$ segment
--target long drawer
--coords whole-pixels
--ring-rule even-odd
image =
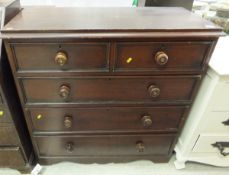
[[[166,155],[169,153],[170,147],[174,138],[174,135],[110,135],[98,136],[94,135],[92,136],[51,136],[47,137],[43,136],[35,137],[36,142],[40,157],[41,156],[69,156],[67,157],[76,156],[110,156],[115,155],[113,156],[124,155],[152,155],[150,154],[159,155]]]
[[[117,132],[130,131],[140,132],[141,131],[156,131],[160,130],[167,131],[177,131],[180,123],[181,118],[184,116],[188,107],[106,107],[102,108],[30,108],[28,112],[31,118],[34,131],[45,131],[49,132],[52,131],[87,132],[91,132],[91,133],[103,131]]]
[[[0,147],[0,166],[3,167],[22,167],[26,165],[26,163],[21,152],[20,148],[18,147]]]
[[[198,139],[193,149],[193,152],[196,153],[208,153],[208,155],[224,158],[228,160],[229,160],[229,135],[227,134],[201,134]]]
[[[225,110],[227,111],[210,111],[207,113],[204,114],[207,116],[208,125],[207,123],[204,127],[205,128],[202,128],[203,131],[201,132],[207,133],[228,134],[229,132],[229,110]]]
[[[141,71],[145,72],[150,71],[169,71],[167,70],[174,71],[188,71],[199,70],[203,67],[206,55],[208,49],[211,44],[210,42],[135,42],[129,43],[124,42],[120,42],[116,44],[116,58],[115,71],[130,71],[132,72]]]
[[[15,126],[12,124],[0,123],[0,146],[18,145],[19,141],[19,140]]]
[[[97,104],[102,103],[106,104],[113,103],[111,104],[120,103],[130,103],[137,104],[141,103],[164,102],[166,103],[171,102],[176,102],[191,101],[192,99],[194,89],[197,82],[200,78],[199,76],[180,76],[174,77],[170,76],[164,77],[157,76],[159,77],[108,77],[86,78],[82,77],[78,78],[22,78],[21,83],[24,94],[25,102],[34,103],[54,103],[69,102],[83,104]]]
[[[7,108],[4,106],[6,105],[0,104],[0,123],[11,123],[12,121],[12,120],[9,113]]]
[[[109,43],[15,43],[10,46],[13,50],[15,62],[17,62],[16,69],[20,71],[42,71],[40,70],[49,71],[72,70],[79,72],[98,72],[105,71],[109,70]]]

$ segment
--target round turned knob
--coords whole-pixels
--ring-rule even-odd
[[[148,128],[152,126],[152,118],[149,116],[143,116],[142,119],[142,123],[145,128]]]
[[[145,149],[144,145],[142,141],[138,141],[136,144],[136,148],[138,152],[144,152],[144,148]]]
[[[155,98],[159,96],[160,95],[160,91],[159,87],[155,86],[156,85],[151,85],[150,87],[149,85],[148,91],[151,97]]]
[[[63,99],[67,99],[69,97],[70,93],[70,87],[66,85],[61,85],[59,91],[59,96]]]
[[[57,53],[55,57],[55,62],[60,66],[64,66],[67,62],[68,60],[67,53],[63,52],[64,51],[61,51],[57,52]]]
[[[68,152],[73,152],[74,148],[74,143],[72,142],[67,142],[66,147],[65,147]]]
[[[65,128],[71,128],[72,126],[73,120],[71,116],[65,116],[64,119],[64,124]]]
[[[165,65],[168,61],[168,55],[165,53],[161,51],[157,52],[155,56],[155,60],[158,65]]]

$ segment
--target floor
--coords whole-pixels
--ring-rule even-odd
[[[88,165],[65,162],[45,167],[40,175],[229,175],[229,168],[222,168],[205,165],[190,162],[186,163],[186,168],[181,170],[176,170],[173,163],[176,157],[173,157],[169,163],[163,164],[154,164],[149,161],[139,161],[128,163],[116,164],[112,164],[114,163],[102,165],[94,164]],[[9,169],[0,169],[0,175],[22,175],[18,171]]]

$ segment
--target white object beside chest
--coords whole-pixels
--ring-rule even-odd
[[[185,161],[191,161],[198,162],[212,165],[224,167],[229,166],[229,56],[228,52],[229,48],[229,37],[224,37],[219,39],[218,43],[211,59],[209,66],[209,68],[200,88],[196,99],[191,109],[188,119],[175,147],[176,155],[176,159],[177,159],[174,163],[176,168],[179,169],[185,168]]]

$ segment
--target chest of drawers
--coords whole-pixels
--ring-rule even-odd
[[[30,169],[30,165],[33,161],[33,151],[31,142],[29,138],[29,134],[27,129],[25,120],[23,116],[23,112],[21,108],[20,103],[14,82],[9,63],[7,59],[6,51],[2,42],[2,39],[0,39],[0,167],[14,168],[27,173]],[[10,19],[20,11],[20,5],[19,1],[15,0],[5,0],[0,2],[0,28],[4,26]]]
[[[180,8],[70,8],[26,8],[6,25],[2,32],[6,46],[9,59],[30,133],[40,163],[51,163],[64,160],[82,162],[115,162],[146,159],[158,162],[164,162],[168,161],[173,151],[174,145],[184,123],[204,72],[210,55],[222,30],[209,22],[203,20]]]

